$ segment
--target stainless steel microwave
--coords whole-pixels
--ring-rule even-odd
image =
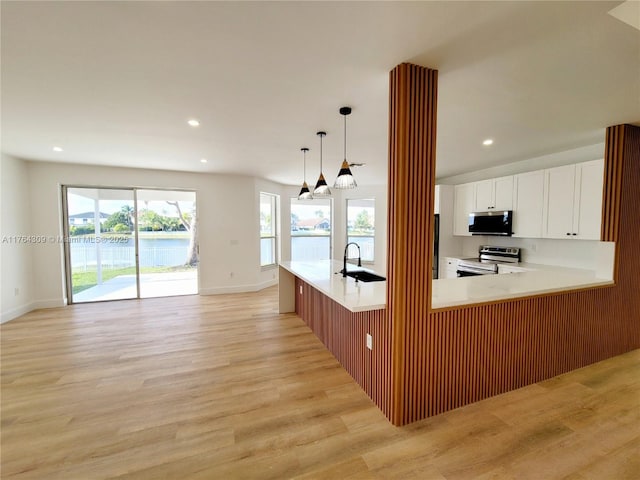
[[[513,210],[477,212],[469,213],[469,232],[473,235],[487,235],[508,236],[512,236]]]

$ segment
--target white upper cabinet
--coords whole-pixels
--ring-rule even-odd
[[[586,239],[600,240],[601,232],[603,187],[604,173],[604,160],[597,160],[576,165],[576,181],[575,185],[576,193],[574,204],[575,205],[573,231],[577,234],[577,238]]]
[[[548,238],[566,238],[571,236],[573,228],[573,206],[575,190],[574,188],[575,180],[575,165],[567,165],[546,170],[545,175],[545,192],[543,218],[544,218],[543,231],[543,237]]]
[[[453,234],[469,236],[471,235],[468,230],[468,225],[469,213],[475,211],[475,184],[469,183],[454,186],[454,217]]]
[[[543,216],[544,184],[545,172],[542,170],[522,174],[514,175],[514,197],[513,237],[535,238],[542,238]]]
[[[513,200],[514,178],[513,176],[508,176],[495,179],[494,182],[494,208],[498,210],[513,210]]]
[[[475,183],[476,195],[474,207],[473,211],[480,211],[480,212],[489,210],[493,208],[494,202],[493,179],[489,179]]]
[[[475,183],[475,206],[474,211],[505,210],[513,210],[513,176],[503,177],[485,180]]]
[[[545,171],[544,205],[543,212],[543,238],[558,238],[587,239],[598,240],[600,236],[603,177],[603,159],[594,161],[553,168]]]

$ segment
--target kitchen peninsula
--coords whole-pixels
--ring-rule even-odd
[[[610,285],[614,284],[610,273],[548,265],[522,264],[526,271],[501,275],[492,275],[436,280],[432,280],[432,309],[437,309],[566,291]],[[300,287],[296,292],[294,276],[353,313],[358,312],[384,309],[386,305],[386,282],[357,282],[352,278],[339,275],[342,265],[339,261],[323,260],[325,261],[284,262],[280,263],[280,289],[279,293],[280,313],[295,312],[295,296],[300,294]],[[349,264],[348,268],[357,269]]]

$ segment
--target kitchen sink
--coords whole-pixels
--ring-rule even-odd
[[[384,281],[386,280],[386,278],[371,272],[366,271],[362,270],[356,270],[352,271],[348,271],[346,275],[353,278],[357,281],[367,282]]]

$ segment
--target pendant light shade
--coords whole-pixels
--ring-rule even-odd
[[[303,153],[303,184],[298,197],[299,200],[305,200],[312,199],[313,197],[308,187],[306,180],[306,152],[310,150],[305,147],[300,149]]]
[[[339,111],[344,117],[344,159],[337,177],[334,184],[334,188],[341,189],[346,189],[355,188],[357,185],[355,179],[352,174],[349,163],[347,160],[346,151],[347,136],[346,131],[346,117],[350,114],[352,109],[349,107],[342,107]]]
[[[324,136],[326,136],[326,132],[320,130],[317,134],[320,138],[320,174],[313,193],[314,197],[323,197],[330,196],[331,192],[327,184],[323,174],[322,167],[322,141]]]

